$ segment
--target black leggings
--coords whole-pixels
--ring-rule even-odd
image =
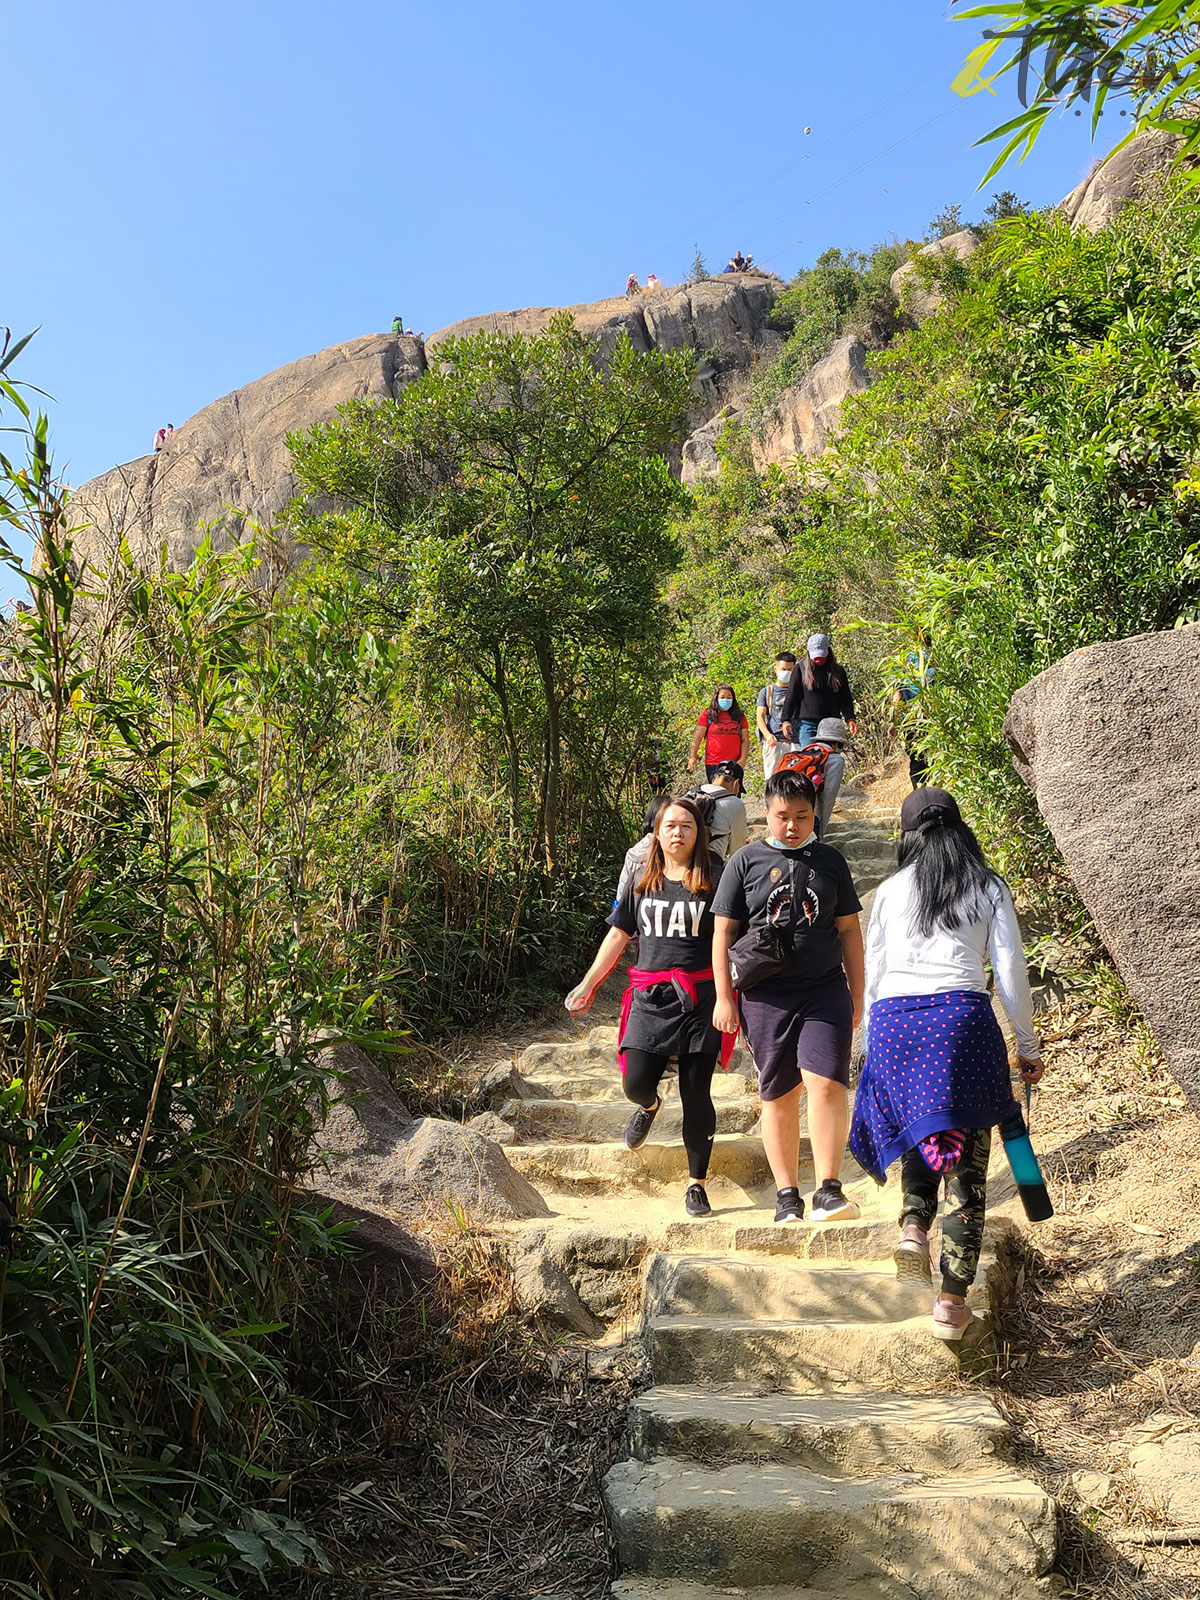
[[[699,1054],[683,1053],[677,1057],[680,1094],[683,1111],[683,1142],[688,1158],[689,1177],[700,1181],[706,1177],[716,1125],[716,1115],[711,1096],[711,1082],[717,1058],[716,1052]],[[634,1050],[625,1050],[624,1091],[628,1099],[645,1108],[651,1107],[658,1096],[660,1083],[671,1057]]]

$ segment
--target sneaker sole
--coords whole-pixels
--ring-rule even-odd
[[[944,1341],[955,1342],[960,1341],[968,1330],[979,1319],[973,1318],[970,1322],[958,1327],[953,1327],[936,1323],[933,1326],[934,1335]]]
[[[927,1250],[922,1250],[919,1246],[908,1244],[901,1244],[894,1250],[893,1257],[898,1278],[928,1282],[932,1282],[932,1268]]]
[[[781,1218],[777,1218],[773,1219],[773,1225],[778,1226],[784,1226],[804,1222],[803,1215],[797,1214]]]
[[[857,1219],[861,1216],[860,1208],[856,1202],[849,1200],[834,1210],[812,1210],[811,1214],[813,1222],[849,1221]]]

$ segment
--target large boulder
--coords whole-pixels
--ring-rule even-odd
[[[1158,187],[1174,163],[1180,145],[1176,137],[1154,130],[1147,130],[1096,167],[1091,174],[1062,200],[1058,208],[1075,227],[1094,233],[1110,223],[1124,204],[1150,194]]]
[[[1200,1113],[1200,785],[1200,624],[1082,648],[1031,680],[1015,695],[1004,727],[1020,776],[1030,785],[1079,892],[1125,982],[1153,1030],[1167,1062],[1195,1110]]]
[[[413,1118],[385,1078],[361,1051],[338,1045],[336,1059],[346,1093],[325,1118],[318,1140],[326,1171],[319,1180],[320,1191],[348,1205],[370,1211],[414,1213],[457,1206],[472,1214],[503,1219],[547,1216],[550,1211],[538,1191],[511,1166],[499,1145],[479,1132],[441,1118]]]
[[[218,549],[227,549],[247,536],[253,524],[270,525],[297,491],[285,435],[331,418],[339,406],[354,397],[392,398],[426,369],[420,341],[392,335],[370,335],[306,356],[210,404],[176,429],[161,451],[112,470],[78,487],[70,503],[76,548],[102,567],[123,535],[136,561],[151,564],[165,546],[170,567],[185,569],[208,528]]]
[[[945,299],[944,292],[938,283],[925,284],[921,280],[918,258],[943,259],[951,257],[963,262],[978,250],[980,241],[973,229],[967,228],[923,246],[914,258],[900,266],[890,277],[890,287],[901,309],[913,322],[920,323],[940,309]]]
[[[867,368],[868,346],[856,335],[846,335],[838,339],[826,354],[811,367],[801,383],[783,391],[773,413],[753,441],[754,460],[760,468],[772,463],[785,463],[800,458],[811,460],[821,454],[838,429],[843,403],[848,396],[865,390],[871,383]]]

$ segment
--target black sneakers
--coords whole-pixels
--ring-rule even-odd
[[[811,1203],[811,1216],[813,1221],[852,1220],[861,1215],[858,1204],[844,1195],[840,1182],[833,1180],[825,1180],[814,1194]]]
[[[624,1130],[623,1139],[626,1146],[631,1150],[636,1150],[645,1142],[652,1127],[655,1118],[661,1106],[661,1099],[651,1108],[636,1107],[629,1119]]]
[[[712,1208],[703,1185],[697,1182],[691,1184],[686,1191],[685,1200],[685,1208],[688,1215],[695,1217],[707,1216],[711,1214]]]
[[[777,1204],[774,1219],[775,1224],[783,1224],[802,1221],[804,1216],[804,1202],[797,1187],[777,1191]]]

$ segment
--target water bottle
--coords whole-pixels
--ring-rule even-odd
[[[1019,1108],[999,1126],[1005,1154],[1012,1172],[1025,1213],[1031,1222],[1047,1220],[1053,1215],[1053,1207],[1044,1182],[1038,1161],[1030,1140],[1025,1120]]]

